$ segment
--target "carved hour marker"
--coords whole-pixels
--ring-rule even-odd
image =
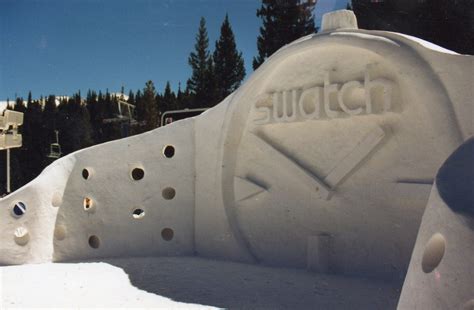
[[[324,180],[331,188],[335,188],[359,163],[367,157],[370,153],[383,139],[385,135],[384,131],[378,126],[365,136],[351,152],[334,168],[332,170]]]
[[[300,180],[301,184],[306,185],[319,196],[319,198],[327,200],[330,198],[330,191],[323,181],[306,169],[305,169],[292,159],[283,153],[278,150],[271,144],[255,134],[249,134],[249,138],[253,140],[253,143],[259,147],[265,154],[266,157],[280,167],[284,167],[291,170],[291,174]]]
[[[235,201],[242,201],[256,196],[266,191],[266,189],[246,178],[234,177],[234,189]]]

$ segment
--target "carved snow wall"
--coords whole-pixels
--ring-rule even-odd
[[[395,33],[347,29],[323,29],[322,33],[302,38],[282,48],[269,59],[234,93],[217,106],[197,117],[177,122],[144,134],[84,149],[54,162],[35,180],[0,201],[0,264],[14,264],[121,256],[195,255],[220,259],[301,268],[322,272],[398,277],[405,275],[436,171],[451,152],[472,134],[472,57],[436,50],[426,42]]]

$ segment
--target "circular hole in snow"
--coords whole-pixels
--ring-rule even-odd
[[[25,203],[21,202],[17,202],[12,209],[12,213],[14,217],[19,218],[25,214],[27,209]]]
[[[174,235],[174,231],[170,228],[164,228],[161,233],[162,238],[166,241],[168,241],[172,240]]]
[[[59,207],[62,203],[62,194],[59,192],[55,192],[52,197],[52,199],[51,203],[53,207]]]
[[[140,180],[144,178],[145,173],[143,169],[141,168],[134,168],[131,172],[131,176],[133,180]]]
[[[426,246],[422,258],[422,268],[423,272],[428,273],[432,272],[440,263],[444,255],[445,251],[445,247],[446,241],[443,235],[438,232],[431,237]]]
[[[90,174],[89,170],[86,168],[85,167],[82,171],[82,177],[86,180],[89,178]]]
[[[173,199],[175,197],[176,193],[175,189],[171,187],[168,187],[164,189],[163,188],[162,195],[164,199],[169,200]]]
[[[99,248],[100,244],[100,240],[98,236],[94,235],[93,235],[89,237],[88,242],[90,247],[95,249]]]
[[[132,217],[135,219],[142,219],[145,215],[145,211],[143,209],[137,208],[135,209],[134,209],[132,213]]]
[[[175,150],[174,146],[170,145],[166,145],[163,150],[163,153],[166,158],[172,158],[175,154]]]
[[[18,245],[22,246],[26,245],[29,241],[30,237],[29,233],[27,229],[23,227],[19,227],[15,230],[14,235],[14,240]]]
[[[57,225],[54,231],[54,237],[58,240],[64,240],[66,236],[66,229],[64,225]]]
[[[93,206],[93,200],[91,198],[87,197],[85,197],[83,201],[83,206],[85,211],[89,211],[92,210]]]

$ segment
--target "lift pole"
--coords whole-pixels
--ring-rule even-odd
[[[0,150],[6,150],[6,190],[8,195],[11,191],[11,184],[10,161],[10,148],[17,148],[22,146],[22,135],[18,133],[18,127],[23,124],[23,113],[9,110],[5,110],[3,114],[4,115],[0,115]]]
[[[8,195],[11,191],[10,182],[10,149],[6,149],[6,165],[7,183],[7,193]]]

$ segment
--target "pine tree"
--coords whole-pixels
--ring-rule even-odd
[[[105,138],[103,134],[103,125],[104,127],[103,121],[105,117],[105,111],[104,100],[101,92],[99,90],[99,95],[93,90],[87,97],[86,102],[86,106],[89,114],[92,130],[92,138],[95,144],[105,142]]]
[[[141,99],[141,103],[143,107],[145,126],[145,130],[150,130],[154,129],[159,126],[159,118],[158,111],[155,99],[156,91],[153,83],[150,79],[146,84],[143,90],[143,96]]]
[[[90,146],[94,144],[93,138],[92,136],[93,132],[90,115],[88,109],[82,104],[80,104],[80,108],[78,118],[78,125],[80,128],[80,142],[79,149],[85,148]]]
[[[182,101],[181,99],[182,108],[189,108],[193,106],[192,102],[193,98],[191,93],[188,87],[187,86],[185,90],[182,94]]]
[[[49,151],[49,147],[51,143],[55,142],[55,134],[57,118],[57,111],[56,100],[54,95],[50,95],[46,100],[43,111],[43,121],[42,125],[43,131],[42,129],[44,145],[42,146],[46,155]]]
[[[191,100],[192,100],[190,92],[187,86],[183,92],[181,88],[181,84],[180,82],[178,86],[177,99],[177,109],[183,109],[192,107],[192,105]]]
[[[80,93],[78,92],[58,107],[58,123],[59,137],[61,141],[62,150],[65,155],[88,146],[93,144],[92,135],[91,118],[87,108],[82,103]]]
[[[176,96],[175,94],[171,89],[170,83],[171,82],[167,81],[164,92],[162,98],[162,113],[167,112],[165,111],[175,110],[176,108]]]
[[[141,90],[139,89],[138,89],[135,94],[136,115],[138,121],[140,122],[144,122],[145,118],[145,111],[142,98]]]
[[[253,58],[253,68],[257,69],[264,61],[281,47],[303,36],[317,32],[316,31],[314,20],[313,12],[316,0],[262,0],[261,8],[257,10],[257,16],[262,19],[263,24],[260,28],[260,34],[257,40],[258,56]]]
[[[120,97],[119,99],[121,100],[124,100],[124,93],[125,89],[123,85],[121,86]]]
[[[198,107],[211,106],[216,103],[215,94],[214,76],[212,76],[213,66],[212,58],[210,55],[208,48],[209,43],[205,20],[202,16],[198,32],[196,36],[195,50],[189,55],[188,62],[192,69],[192,76],[187,82],[187,87],[192,95],[193,97],[193,107]]]
[[[383,30],[403,33],[415,36],[463,54],[474,54],[474,42],[473,38],[474,20],[467,12],[472,12],[474,9],[474,2],[471,0],[444,0],[406,1],[386,0],[383,2],[373,2],[369,0],[352,0],[352,4],[353,10],[357,18],[359,28],[373,30]]]
[[[105,112],[105,117],[108,118],[113,118],[117,117],[118,111],[116,101],[114,101],[114,100],[108,89],[106,89],[105,100],[104,98]]]
[[[45,155],[43,146],[45,143],[42,138],[42,121],[43,123],[42,114],[42,108],[38,100],[32,100],[31,92],[29,92],[26,110],[24,112],[24,122],[22,130],[22,146],[19,153],[19,159],[22,172],[25,178],[24,181],[28,182],[38,175],[43,170],[43,160]]]
[[[16,102],[14,106],[14,110],[19,112],[23,112],[24,113],[26,109],[23,98],[19,97],[17,97],[16,100]]]
[[[30,90],[28,94],[27,105],[27,109],[32,103],[32,94]]]
[[[157,91],[155,96],[155,100],[156,108],[158,112],[158,118],[160,118],[162,113],[163,113],[164,106],[163,101],[163,96]]]
[[[176,109],[183,109],[184,105],[184,103],[183,99],[184,95],[181,89],[181,82],[179,82],[178,85],[178,90],[176,96]]]
[[[220,32],[220,37],[218,41],[216,41],[213,57],[215,65],[215,76],[217,87],[218,102],[226,97],[240,86],[241,82],[245,76],[244,59],[243,61],[242,53],[237,51],[234,35],[229,20],[227,13],[222,24]]]
[[[130,104],[135,105],[135,98],[134,94],[132,90],[130,90],[128,96],[128,100],[126,101]]]
[[[206,100],[198,107],[210,107],[214,106],[219,103],[218,95],[217,82],[215,71],[215,67],[214,60],[212,55],[210,55],[207,61],[207,68],[206,77],[204,81],[205,88]]]

